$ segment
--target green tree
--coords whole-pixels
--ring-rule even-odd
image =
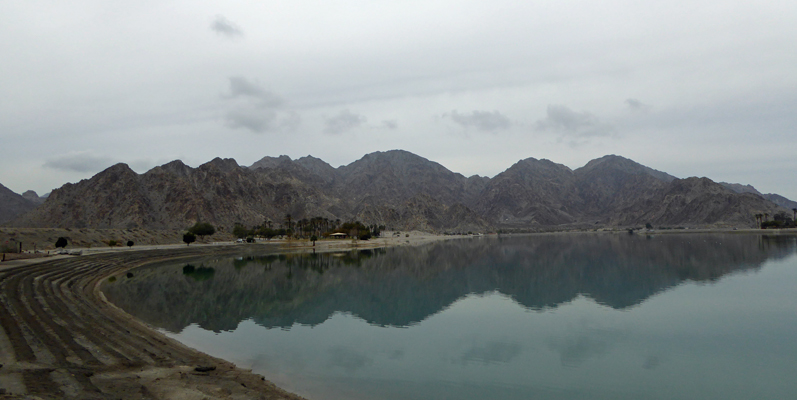
[[[235,225],[233,229],[233,235],[238,238],[243,238],[249,235],[250,233],[249,229],[240,224],[235,224]]]
[[[278,235],[278,231],[270,228],[262,228],[258,231],[258,235],[259,235],[269,240],[274,237]]]
[[[196,235],[191,232],[186,232],[183,236],[183,241],[188,245],[196,241]]]
[[[130,240],[125,244],[129,247],[132,247],[134,244],[135,243],[131,240]]]
[[[314,247],[315,245],[315,243],[318,239],[316,235],[312,235],[310,238],[310,239],[313,244]]]
[[[59,237],[56,242],[55,245],[56,248],[64,248],[66,247],[68,243],[66,238],[64,237]]]
[[[195,225],[188,229],[188,232],[200,237],[202,240],[206,235],[208,236],[213,235],[216,231],[214,226],[209,223],[197,222]]]
[[[117,241],[115,240],[109,240],[108,243],[109,247],[115,247],[117,245]]]

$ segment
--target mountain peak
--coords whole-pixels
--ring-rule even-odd
[[[118,163],[107,168],[94,176],[107,176],[128,175],[133,175],[137,176],[138,174],[134,171],[125,163]]]
[[[185,176],[189,171],[194,170],[188,166],[182,161],[178,159],[162,165],[152,168],[147,174],[158,171],[162,171],[181,176]]]
[[[266,168],[271,168],[287,163],[291,163],[293,160],[289,156],[285,155],[281,155],[277,157],[266,156],[257,161],[248,167],[251,169]]]
[[[320,177],[326,182],[333,182],[338,176],[338,171],[326,162],[318,158],[309,155],[295,160],[295,163]]]
[[[228,172],[239,167],[239,165],[235,160],[231,158],[226,158],[224,159],[217,157],[210,161],[201,165],[200,168],[214,167],[224,172]]]
[[[745,185],[737,183],[717,182],[721,185],[737,193],[751,193],[759,195],[763,195],[756,188],[751,185]]]
[[[587,174],[599,170],[613,170],[636,175],[646,174],[664,182],[670,182],[677,178],[668,174],[651,168],[638,163],[630,159],[612,154],[601,157],[590,161],[584,166],[575,171],[581,174]]]
[[[507,171],[515,169],[524,168],[539,171],[555,171],[559,172],[572,173],[571,169],[565,165],[556,163],[547,159],[538,159],[531,157],[520,160],[510,167]]]
[[[420,168],[433,170],[437,172],[446,173],[453,173],[442,165],[405,150],[392,150],[383,152],[379,151],[367,154],[360,159],[345,166],[341,166],[338,170],[345,175],[360,171],[374,171],[376,168],[381,170],[388,168],[400,175],[405,175]]]
[[[22,192],[22,197],[36,204],[40,204],[44,202],[47,198],[40,197],[35,191],[31,190],[28,190],[23,193]]]

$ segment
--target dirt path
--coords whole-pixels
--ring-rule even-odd
[[[199,246],[175,249],[110,253],[58,259],[0,270],[0,384],[0,399],[61,399],[65,398],[86,399],[302,399],[278,388],[258,375],[237,368],[232,364],[189,348],[154,331],[106,301],[97,284],[112,275],[117,275],[143,264],[177,258],[238,252],[234,245],[224,248]],[[203,372],[195,370],[198,366],[214,368]]]

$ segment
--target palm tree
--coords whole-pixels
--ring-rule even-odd
[[[793,213],[793,224],[796,225],[797,225],[797,208],[794,208],[792,209]]]
[[[763,215],[764,214],[758,213],[756,214],[755,215],[755,219],[756,217],[757,224],[760,229]]]

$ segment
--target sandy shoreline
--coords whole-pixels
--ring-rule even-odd
[[[84,248],[82,256],[56,256],[0,262],[0,383],[0,399],[253,399],[302,399],[276,387],[261,376],[183,345],[165,336],[108,302],[99,289],[100,282],[109,277],[149,263],[206,255],[234,254],[242,250],[261,250],[274,253],[293,252],[322,252],[424,244],[458,237],[413,232],[403,233],[399,236],[360,241],[344,240],[320,240],[314,245],[307,240],[273,241],[262,244],[217,243],[200,245],[157,245],[128,248]],[[214,367],[209,371],[196,371],[199,366]]]

